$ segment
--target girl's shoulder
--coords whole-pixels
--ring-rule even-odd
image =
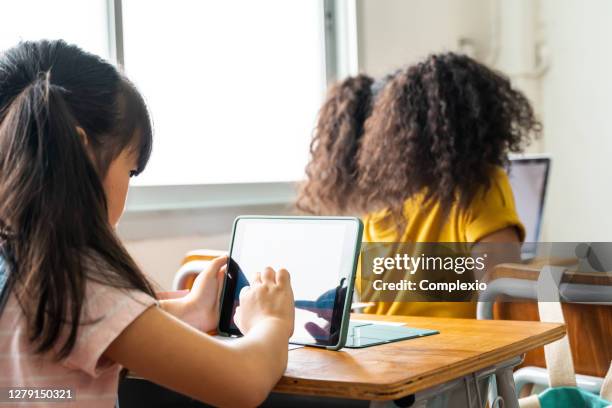
[[[471,201],[469,206],[464,210],[462,216],[464,228],[466,231],[467,242],[476,242],[491,233],[509,227],[514,227],[517,229],[520,239],[523,240],[525,235],[525,229],[518,215],[516,208],[512,189],[507,172],[500,166],[493,167],[490,173],[489,184],[479,189]]]
[[[81,311],[81,322],[75,346],[66,362],[70,367],[79,369],[94,377],[110,364],[103,357],[103,353],[112,341],[130,324],[148,308],[157,304],[157,300],[145,292],[127,287],[120,279],[114,278],[115,273],[105,260],[97,254],[89,253],[83,257],[83,267],[92,272],[87,279],[86,283],[83,307]]]
[[[480,188],[476,193],[471,203],[470,207],[477,207],[482,205],[487,206],[493,205],[505,207],[509,206],[514,207],[513,195],[511,185],[509,179],[508,174],[504,168],[500,166],[492,166],[490,170],[488,184]]]
[[[85,312],[88,318],[97,319],[105,315],[115,305],[128,305],[132,304],[143,306],[148,306],[157,303],[157,300],[148,294],[142,291],[128,287],[124,279],[120,277],[111,265],[100,255],[92,251],[88,251],[83,254],[82,261],[83,268],[87,271],[87,275],[85,297]]]

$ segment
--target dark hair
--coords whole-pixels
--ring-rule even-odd
[[[530,140],[532,131],[539,132],[540,126],[526,97],[512,87],[508,78],[464,55],[445,53],[429,57],[423,62],[398,72],[381,93],[365,126],[365,133],[358,161],[360,167],[359,188],[363,208],[367,211],[388,208],[398,221],[404,219],[403,209],[405,200],[423,191],[424,201],[437,200],[446,212],[455,202],[462,208],[467,207],[478,190],[489,188],[492,168],[505,165],[508,159],[508,152],[520,152]]]
[[[371,110],[372,90],[375,83],[373,79],[365,75],[359,75],[355,77],[350,77],[332,87],[319,113],[318,121],[310,147],[311,159],[306,168],[307,181],[300,186],[297,203],[297,208],[308,213],[319,214],[342,213],[350,210],[352,201],[351,193],[357,178],[357,151],[363,132],[363,125]]]
[[[9,291],[14,294],[26,316],[30,341],[35,344],[37,352],[56,351],[58,359],[67,356],[75,346],[88,279],[119,288],[140,290],[154,296],[152,287],[120,242],[108,220],[106,199],[102,183],[110,163],[126,148],[136,149],[139,154],[138,172],[143,170],[151,153],[152,139],[151,125],[144,101],[133,85],[110,64],[97,57],[62,41],[22,42],[0,56],[0,229],[1,255],[8,264],[8,279],[4,302]],[[78,126],[87,134],[88,150],[78,132]]]

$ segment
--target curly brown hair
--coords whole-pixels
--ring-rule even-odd
[[[492,167],[507,165],[509,152],[520,152],[530,142],[532,133],[538,134],[541,127],[527,98],[519,91],[513,88],[508,78],[464,55],[446,53],[429,56],[425,61],[398,72],[382,91],[365,125],[365,131],[358,157],[359,178],[358,186],[361,208],[366,211],[388,208],[396,219],[403,219],[404,202],[418,193],[423,193],[425,202],[432,200],[438,201],[447,212],[454,203],[465,209],[469,204],[478,190],[489,188]]]
[[[298,208],[311,213],[363,213],[387,209],[401,225],[405,200],[423,192],[426,200],[438,200],[446,211],[456,202],[463,207],[468,206],[478,190],[489,187],[492,167],[506,165],[509,152],[520,152],[541,129],[528,100],[521,92],[513,88],[508,78],[464,55],[446,53],[429,56],[425,61],[398,71],[378,82],[363,76],[348,79],[332,90],[322,110],[312,146],[312,158],[307,168],[307,180],[302,186],[298,200]],[[383,88],[376,93],[377,85],[381,82]]]
[[[355,77],[350,77],[332,87],[329,92],[326,100],[319,113],[318,120],[310,147],[311,159],[306,168],[307,181],[301,185],[296,205],[299,210],[313,214],[336,214],[350,211],[352,191],[357,183],[357,167],[358,146],[363,133],[364,124],[370,113],[371,106],[373,79],[365,75],[359,75]]]

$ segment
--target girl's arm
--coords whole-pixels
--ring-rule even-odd
[[[494,232],[484,237],[474,245],[472,251],[475,256],[478,255],[487,254],[485,261],[486,279],[489,278],[495,266],[502,263],[511,263],[521,262],[521,247],[522,243],[518,232],[515,227],[507,227]]]
[[[219,341],[191,327],[157,307],[150,308],[125,329],[111,344],[105,352],[105,356],[127,368],[138,375],[159,384],[207,403],[219,406],[256,406],[262,402],[282,375],[286,367],[288,354],[287,349],[288,340],[293,330],[293,300],[287,272],[282,270],[277,273],[268,269],[255,281],[249,290],[243,291],[240,298],[241,307],[237,309],[235,320],[242,332],[247,334],[243,338],[228,342]]]
[[[122,333],[108,348],[104,355],[138,375],[151,381],[201,401],[217,406],[241,406],[250,407],[259,405],[282,375],[287,363],[287,342],[286,329],[273,320],[263,321],[247,336],[231,342],[222,342],[196,330],[156,307],[151,307],[130,325]]]

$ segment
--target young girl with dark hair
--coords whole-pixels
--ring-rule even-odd
[[[378,82],[363,75],[345,80],[331,91],[321,111],[311,147],[311,160],[307,167],[307,181],[302,185],[297,205],[303,211],[319,214],[358,213],[363,215],[365,242],[461,242],[478,243],[499,242],[520,243],[525,237],[524,229],[517,215],[511,188],[503,167],[508,161],[508,152],[520,152],[540,126],[528,101],[522,93],[514,89],[507,78],[466,56],[448,53],[429,56],[425,61],[398,71]],[[470,303],[418,302],[381,302],[367,311],[375,313],[475,317],[475,305]]]
[[[189,296],[174,300],[157,300],[152,287],[116,236],[114,227],[123,212],[130,178],[142,172],[151,154],[152,132],[146,105],[134,86],[111,65],[97,57],[61,41],[24,42],[0,55],[0,284],[2,288],[0,326],[0,388],[19,388],[72,389],[78,406],[113,406],[116,400],[119,372],[121,365],[150,380],[213,405],[254,406],[261,403],[283,373],[287,363],[287,343],[293,329],[293,299],[287,271],[265,269],[247,292],[243,290],[235,320],[245,337],[229,344],[220,342],[203,333],[217,327],[220,288],[227,258],[217,258],[196,280]],[[227,383],[240,385],[228,389]]]

